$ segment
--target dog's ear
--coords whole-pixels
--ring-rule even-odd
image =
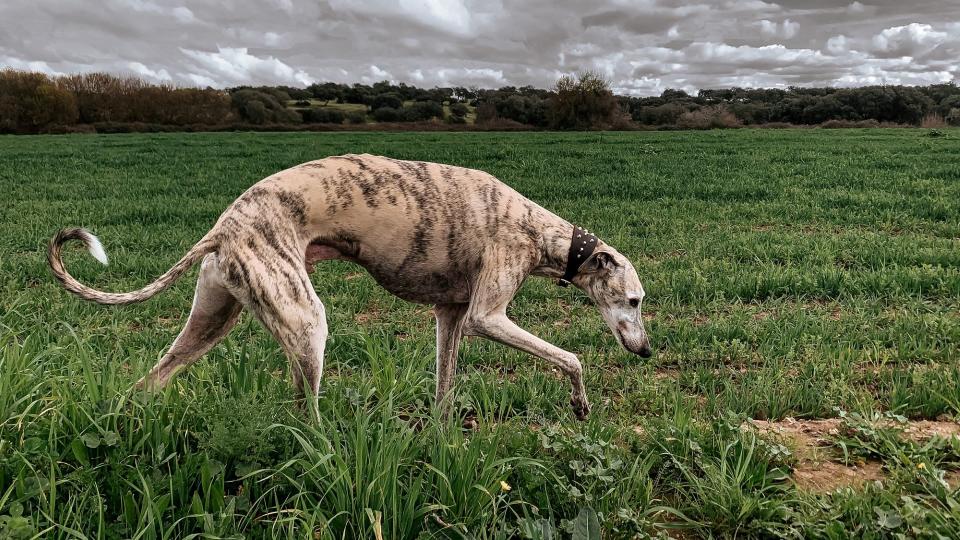
[[[599,250],[593,253],[582,265],[580,271],[586,273],[603,271],[607,271],[611,270],[617,266],[616,260],[610,252]]]

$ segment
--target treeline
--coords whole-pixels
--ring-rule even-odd
[[[664,125],[694,123],[699,119],[727,113],[740,124],[757,125],[773,123],[785,123],[799,125],[814,125],[829,122],[871,122],[910,125],[945,123],[960,125],[960,88],[952,83],[919,87],[897,86],[873,86],[840,89],[830,88],[746,89],[700,90],[696,96],[691,96],[681,90],[667,90],[660,97],[638,98],[619,98],[621,104],[635,122],[648,125]]]
[[[843,89],[819,88],[701,90],[694,96],[680,90],[667,90],[657,97],[614,96],[607,82],[592,72],[560,79],[550,90],[530,86],[493,89],[450,87],[425,89],[402,83],[379,82],[372,85],[320,83],[303,88],[284,86],[231,88],[226,90],[190,88],[151,84],[136,78],[97,73],[56,77],[9,69],[0,71],[0,133],[36,133],[40,132],[241,129],[300,129],[325,126],[382,127],[407,128],[415,126],[438,128],[455,125],[492,129],[544,128],[549,129],[702,129],[753,126],[820,125],[830,126],[913,125],[960,125],[960,87],[950,83],[923,87],[879,86]]]

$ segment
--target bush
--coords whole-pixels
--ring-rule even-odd
[[[932,113],[925,115],[921,122],[921,127],[926,128],[941,128],[946,127],[947,124],[943,116],[936,113]]]
[[[514,120],[521,123],[532,125],[542,126],[547,124],[547,101],[535,96],[531,96],[511,95],[505,99],[500,99],[494,102],[498,117],[508,119]]]
[[[397,110],[401,109],[403,106],[403,101],[400,96],[394,93],[386,93],[374,96],[370,102],[371,110],[375,111],[380,108],[387,107]]]
[[[311,105],[310,101],[306,100],[297,100],[294,105],[298,107],[310,107]]]
[[[708,106],[681,114],[677,121],[677,126],[682,129],[698,129],[700,130],[711,129],[736,128],[742,125],[739,119],[724,106]]]
[[[408,107],[403,108],[402,113],[402,119],[406,121],[423,121],[430,120],[434,118],[444,118],[444,112],[441,104],[435,101],[422,101],[414,103]]]
[[[675,124],[680,116],[688,111],[687,107],[679,103],[668,103],[663,105],[644,107],[637,107],[631,114],[632,119],[636,122],[647,125],[656,125]]]
[[[845,120],[829,120],[820,124],[820,128],[831,129],[860,128],[873,128],[880,127],[880,122],[873,119],[866,120],[855,121]]]
[[[767,129],[787,129],[796,128],[797,126],[789,123],[783,122],[765,122],[767,123],[758,124],[756,127]]]
[[[351,124],[365,124],[367,121],[367,117],[365,113],[360,111],[354,111],[347,114],[347,122]]]
[[[346,118],[344,112],[338,109],[330,108],[317,108],[313,109],[308,109],[300,111],[303,123],[319,123],[342,124]]]
[[[461,102],[456,102],[451,104],[449,108],[452,117],[457,118],[465,119],[469,112],[469,107]]]
[[[960,126],[960,108],[952,108],[948,114],[945,118],[945,120],[949,125],[954,126]]]
[[[231,98],[233,108],[243,120],[253,124],[282,123],[299,123],[302,119],[297,112],[287,109],[277,98],[275,94],[246,89],[233,92]]]
[[[374,119],[378,122],[396,122],[402,119],[401,111],[395,108],[386,106],[375,109],[373,112]]]
[[[476,110],[476,124],[482,124],[492,122],[498,119],[497,110],[494,104],[488,101],[477,103]]]

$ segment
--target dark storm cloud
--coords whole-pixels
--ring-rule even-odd
[[[510,84],[548,86],[561,74],[590,69],[601,72],[621,93],[656,94],[669,87],[691,90],[708,87],[809,85],[922,84],[955,80],[960,76],[960,2],[949,0],[832,2],[824,0],[733,0],[684,2],[679,0],[609,0],[589,2],[538,0],[312,0],[107,0],[95,3],[81,0],[4,0],[0,8],[0,66],[60,73],[97,70],[135,74],[149,80],[191,85],[287,84],[304,85],[314,81],[371,82],[387,79],[425,86],[452,85],[495,87]]]

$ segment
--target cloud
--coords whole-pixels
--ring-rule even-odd
[[[0,68],[10,68],[18,70],[23,70],[43,73],[52,76],[57,76],[65,74],[50,67],[47,62],[41,61],[27,61],[10,56],[0,55]]]
[[[471,15],[464,4],[457,0],[368,0],[364,1],[342,0],[329,0],[330,7],[337,13],[352,15],[364,20],[377,21],[401,20],[418,26],[423,25],[445,32],[460,35],[469,34],[471,27]]]
[[[797,35],[800,27],[799,23],[786,19],[782,23],[777,23],[766,19],[762,19],[756,24],[764,35],[770,37],[782,37],[788,39],[792,38]]]
[[[4,0],[0,22],[0,65],[54,74],[84,71],[107,71],[177,84],[224,87],[246,84],[304,85],[314,81],[356,82],[403,81],[423,86],[551,86],[559,75],[589,69],[600,71],[619,92],[644,95],[678,87],[689,91],[726,86],[844,85],[955,80],[960,76],[960,3],[953,0],[898,1],[751,0],[403,0],[104,0],[94,5],[80,0]]]
[[[171,82],[172,78],[166,69],[154,70],[139,62],[129,62],[127,65],[128,68],[142,78],[154,82]]]
[[[848,39],[843,35],[837,35],[828,39],[826,45],[826,50],[833,55],[842,55],[848,51]]]
[[[247,48],[218,47],[217,52],[211,52],[188,49],[180,49],[183,54],[192,60],[195,67],[194,73],[201,79],[207,81],[219,81],[215,86],[226,86],[251,84],[281,84],[306,86],[316,81],[302,70],[298,70],[271,56],[261,58],[249,53]]]
[[[947,32],[935,30],[931,24],[912,23],[908,25],[887,28],[873,37],[873,43],[875,50],[887,56],[902,56],[921,57],[929,54],[946,42],[951,36]],[[960,36],[952,36],[953,41],[960,41]]]

